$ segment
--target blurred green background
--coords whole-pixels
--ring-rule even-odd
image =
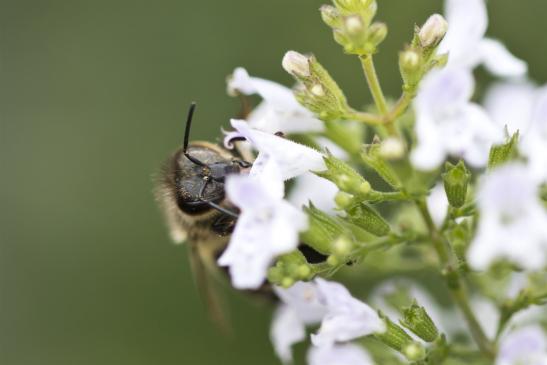
[[[209,323],[192,283],[184,247],[171,245],[152,195],[153,175],[167,155],[181,142],[186,109],[191,99],[200,102],[193,132],[193,139],[215,139],[239,109],[238,102],[225,95],[225,77],[237,66],[246,66],[251,74],[291,85],[291,79],[280,67],[281,56],[290,49],[314,53],[345,89],[354,106],[370,100],[357,60],[342,54],[318,15],[319,0],[146,1],[110,0],[0,0],[0,102],[2,187],[0,191],[0,365],[92,364],[119,365],[184,364],[277,364],[267,336],[272,309],[255,305],[240,295],[228,294],[235,331],[233,338],[225,338]],[[545,41],[547,3],[543,0],[491,0],[489,5],[491,18],[490,35],[503,39],[512,51],[529,62],[532,76],[541,83],[547,79],[547,45]],[[396,97],[399,86],[396,53],[410,36],[414,22],[422,23],[430,13],[441,11],[441,0],[381,1],[378,18],[388,23],[391,31],[376,60],[386,93]]]

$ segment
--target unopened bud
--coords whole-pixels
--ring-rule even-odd
[[[449,162],[446,163],[445,168],[445,173],[442,174],[446,194],[451,206],[457,208],[461,207],[465,202],[467,194],[467,189],[470,178],[470,174],[467,170],[462,160],[456,165],[454,165]]]
[[[429,342],[433,342],[437,339],[439,334],[437,328],[430,317],[426,311],[424,307],[419,306],[415,301],[411,306],[403,310],[403,318],[400,323],[425,341]]]
[[[330,255],[327,259],[327,264],[331,266],[335,266],[339,265],[340,262],[336,255]]]
[[[325,92],[323,87],[319,84],[316,84],[311,87],[310,91],[314,96],[321,97],[325,95]]]
[[[412,72],[413,71],[418,70],[421,64],[421,59],[420,55],[416,52],[412,50],[407,50],[402,52],[401,51],[399,61],[401,69],[403,69],[408,72]]]
[[[376,46],[382,42],[386,37],[388,32],[388,29],[385,23],[375,22],[369,27],[369,31],[368,40],[371,43],[375,46]]]
[[[311,74],[309,62],[309,58],[304,55],[299,53],[295,51],[288,51],[283,58],[282,63],[283,68],[289,73],[294,76],[308,78]]]
[[[445,35],[448,29],[448,24],[444,17],[438,14],[433,14],[435,15],[430,16],[421,28],[418,34],[420,41],[421,47],[435,47],[441,42]]]
[[[286,277],[282,279],[281,284],[282,287],[287,288],[291,287],[294,283],[294,279],[293,279],[289,277]]]
[[[413,361],[417,361],[421,360],[425,358],[426,352],[423,346],[418,343],[414,342],[410,344],[403,348],[402,352],[408,360]]]
[[[364,28],[363,22],[360,16],[356,15],[352,15],[345,18],[344,23],[345,28],[348,34],[355,35],[363,32]]]
[[[393,160],[401,158],[405,152],[405,146],[402,140],[398,138],[394,137],[389,137],[380,143],[379,154],[380,156],[388,160]]]
[[[340,257],[344,257],[348,255],[351,252],[353,245],[351,241],[344,237],[340,237],[333,243],[332,250],[333,254]]]
[[[365,203],[361,203],[352,207],[348,211],[348,220],[352,223],[377,236],[385,236],[391,232],[391,227],[383,217],[374,209]]]
[[[344,209],[350,206],[353,200],[353,195],[346,193],[342,191],[340,191],[336,194],[335,199],[336,206],[342,209]]]

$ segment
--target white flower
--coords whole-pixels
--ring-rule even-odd
[[[312,173],[304,173],[295,179],[295,182],[289,194],[288,199],[294,206],[299,207],[306,205],[311,201],[315,207],[323,211],[332,215],[336,213],[336,206],[334,199],[338,191],[338,189],[336,185],[330,181],[322,178]]]
[[[259,94],[264,101],[249,115],[248,122],[254,128],[271,133],[275,133],[280,131],[286,133],[297,133],[320,132],[324,130],[323,122],[314,117],[313,113],[308,110],[298,103],[291,89],[277,83],[267,80],[250,76],[244,68],[237,68],[228,82],[228,89],[231,94],[236,90],[246,95]]]
[[[474,87],[474,82],[470,70],[449,68],[430,72],[423,81],[414,103],[416,114],[416,131],[418,143],[411,156],[413,164],[418,168],[424,170],[431,170],[440,165],[448,155],[463,157],[472,167],[481,167],[486,164],[490,147],[493,142],[501,141],[503,136],[501,128],[493,123],[485,111],[477,104],[470,102]]]
[[[539,182],[547,182],[547,135],[547,85],[539,88],[528,82],[509,82],[495,84],[488,92],[485,99],[485,107],[499,125],[507,125],[510,133],[520,131],[519,145],[521,152],[528,157],[528,166],[533,177]]]
[[[231,119],[231,124],[238,131],[229,133],[225,140],[225,145],[229,147],[231,139],[235,137],[243,137],[253,145],[253,147],[259,151],[259,155],[253,165],[251,172],[255,171],[260,168],[262,162],[270,158],[275,161],[281,170],[281,175],[283,180],[287,180],[311,170],[312,171],[322,171],[326,169],[322,154],[313,149],[272,134],[251,128],[247,122],[240,120]]]
[[[498,168],[483,178],[479,185],[477,202],[480,213],[480,219],[476,235],[468,253],[468,261],[473,268],[482,270],[487,268],[496,259],[507,259],[527,269],[533,270],[543,268],[547,261],[547,212],[540,202],[538,195],[538,186],[530,176],[525,166],[518,164],[511,164]]]
[[[262,164],[252,165],[260,167],[260,174],[228,176],[226,183],[226,190],[228,198],[242,210],[227,248],[218,261],[219,265],[228,266],[234,287],[241,289],[252,289],[260,287],[266,278],[267,270],[276,256],[287,253],[297,248],[298,242],[298,232],[306,229],[308,224],[306,215],[282,199],[283,195],[283,183],[279,169],[275,161],[270,159]]]
[[[338,345],[326,347],[310,347],[307,356],[308,365],[372,365],[374,364],[370,356],[363,348],[364,347],[354,344],[341,344],[343,345]]]
[[[488,25],[488,19],[486,6],[484,0],[447,0],[445,4],[445,14],[448,24],[448,30],[444,39],[439,46],[439,52],[449,52],[448,67],[461,67],[471,69],[482,63],[493,75],[504,77],[517,77],[524,76],[527,72],[527,66],[525,62],[516,58],[505,48],[501,42],[485,37],[485,33]]]
[[[304,339],[306,326],[321,322],[321,326],[317,334],[312,336],[312,341],[314,345],[322,347],[331,347],[338,342],[345,342],[360,337],[385,330],[385,324],[374,310],[364,303],[352,297],[346,288],[341,284],[317,278],[314,282],[308,283],[299,282],[290,288],[286,289],[275,287],[275,291],[283,303],[275,314],[270,334],[277,354],[285,363],[292,360],[291,346],[295,343]]]
[[[312,343],[316,346],[331,346],[337,342],[344,342],[375,333],[385,331],[385,322],[378,316],[377,312],[366,304],[354,298],[345,287],[338,283],[331,282],[318,278],[315,280],[317,287],[322,299],[326,306],[328,311],[322,322],[317,334],[312,335]]]
[[[495,365],[547,365],[547,338],[541,327],[536,325],[522,328],[508,334],[502,339]]]
[[[273,319],[270,333],[270,337],[277,355],[285,363],[292,362],[292,353],[291,349],[292,345],[305,339],[306,333],[305,329],[307,325],[319,323],[326,313],[327,309],[325,305],[319,301],[319,297],[317,286],[313,283],[298,282],[288,289],[277,287],[273,288],[283,303],[276,311]]]

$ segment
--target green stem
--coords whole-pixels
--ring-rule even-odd
[[[364,55],[359,57],[371,92],[377,108],[380,113],[385,117],[388,113],[388,109],[386,101],[378,79],[374,64],[373,62],[372,55]]]
[[[347,119],[353,120],[361,122],[365,124],[374,125],[379,125],[383,124],[383,120],[381,117],[371,113],[362,112],[351,109],[350,110],[345,116],[346,120]]]
[[[438,256],[443,267],[443,273],[447,282],[447,285],[456,303],[462,312],[473,337],[482,353],[491,358],[495,358],[495,350],[493,345],[486,335],[471,308],[467,289],[462,277],[454,262],[455,261],[447,243],[443,238],[441,234],[436,227],[426,206],[425,200],[421,199],[416,202],[430,233],[431,239]]]
[[[393,108],[390,112],[388,116],[388,120],[392,122],[396,120],[399,117],[406,111],[414,97],[414,94],[405,91],[401,96]]]

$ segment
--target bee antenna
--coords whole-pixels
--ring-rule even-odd
[[[183,145],[183,151],[186,155],[187,148],[188,146],[191,127],[191,124],[193,116],[196,106],[196,102],[192,102],[189,109],[186,122],[184,138]]]

